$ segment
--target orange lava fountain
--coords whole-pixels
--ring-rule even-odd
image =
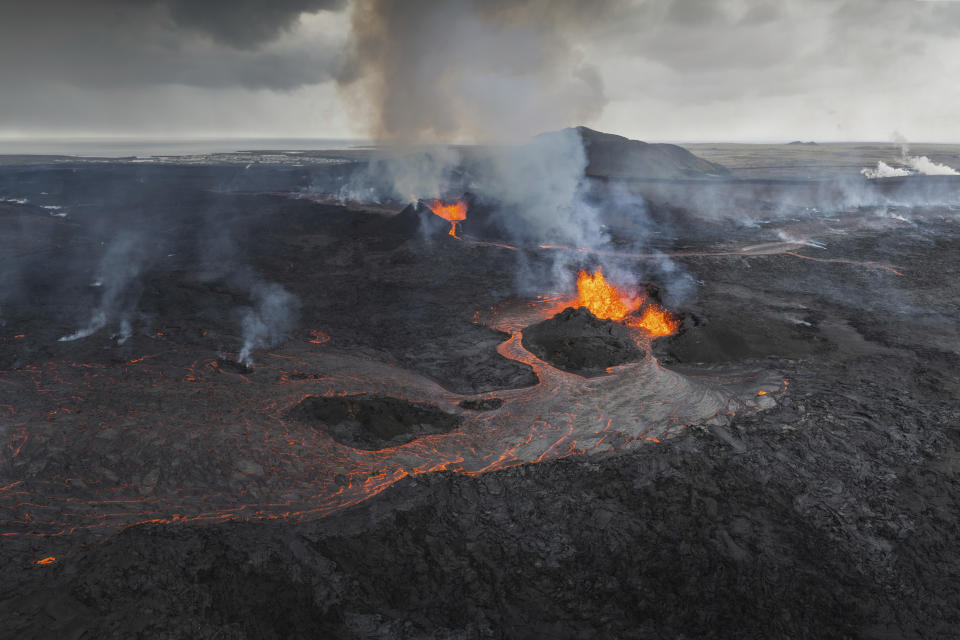
[[[629,326],[641,329],[650,337],[655,338],[671,335],[679,329],[680,323],[669,311],[654,303],[648,302],[646,295],[633,289],[629,289],[608,283],[602,272],[602,268],[598,268],[592,275],[583,270],[579,272],[577,280],[578,297],[571,303],[563,306],[586,307],[595,317],[623,322]],[[638,317],[630,315],[642,308],[644,312]]]
[[[634,291],[628,291],[607,282],[602,272],[602,268],[598,268],[592,275],[583,270],[579,272],[577,280],[578,297],[571,306],[587,308],[597,318],[619,321],[624,319],[627,315],[641,306],[645,298]]]
[[[455,238],[459,238],[456,233],[456,224],[466,219],[467,207],[467,203],[461,200],[451,203],[447,203],[441,200],[434,199],[428,205],[431,211],[436,215],[450,222],[451,226],[449,235]]]

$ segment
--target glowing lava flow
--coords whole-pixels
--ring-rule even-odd
[[[725,422],[732,414],[775,406],[772,395],[785,388],[781,378],[755,370],[709,372],[697,378],[662,368],[648,352],[649,338],[637,331],[637,340],[649,354],[640,361],[611,368],[605,375],[589,379],[557,369],[528,351],[522,344],[522,329],[553,315],[554,298],[506,305],[477,316],[477,321],[511,336],[496,349],[503,357],[531,368],[539,381],[534,386],[475,394],[454,394],[421,375],[384,362],[316,346],[305,340],[289,341],[280,352],[268,353],[249,375],[228,372],[208,353],[176,349],[118,364],[87,365],[55,362],[0,372],[0,383],[22,398],[0,439],[0,448],[10,461],[0,487],[0,535],[6,544],[22,537],[56,537],[76,531],[107,531],[137,523],[213,522],[233,519],[319,517],[364,501],[408,476],[442,470],[473,475],[507,467],[576,455],[600,454],[656,442],[682,432],[688,425]],[[421,436],[409,442],[377,450],[356,449],[337,442],[319,425],[292,419],[289,411],[309,395],[330,396],[376,394],[428,404],[464,419],[461,428],[449,433]],[[502,399],[501,407],[479,412],[462,408],[463,400]],[[64,554],[49,546],[41,556],[61,558]]]
[[[450,222],[449,236],[460,239],[456,232],[456,227],[457,223],[466,220],[467,204],[463,199],[452,203],[447,203],[441,200],[433,199],[427,206],[434,214]]]

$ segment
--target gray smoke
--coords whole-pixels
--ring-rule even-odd
[[[242,327],[244,343],[238,355],[238,361],[249,367],[253,365],[252,353],[256,349],[269,348],[281,343],[296,324],[300,306],[299,300],[277,283],[257,283],[251,288],[250,295],[254,305],[242,310]]]
[[[340,185],[330,193],[342,202],[385,202],[389,201],[412,202],[420,199],[443,198],[455,180],[455,172],[462,158],[456,148],[444,146],[432,146],[416,148],[385,148],[377,150],[364,169],[356,172],[346,184]],[[327,191],[327,187],[321,183],[314,187]]]
[[[610,207],[636,211],[645,210],[644,200],[624,191],[605,190],[601,198],[585,176],[588,159],[579,132],[565,127],[588,123],[600,115],[607,101],[598,70],[586,62],[577,46],[593,28],[604,23],[623,3],[618,0],[584,3],[571,0],[482,1],[478,0],[416,0],[400,3],[383,0],[357,0],[352,7],[352,72],[341,78],[342,93],[355,102],[359,116],[366,119],[370,136],[380,144],[379,152],[366,171],[339,190],[340,199],[413,201],[469,193],[495,209],[493,216],[509,242],[569,246],[549,254],[551,265],[546,272],[531,265],[517,252],[517,288],[522,292],[569,288],[578,268],[598,263],[589,251],[609,249],[611,240],[599,214]],[[635,280],[634,266],[608,256],[602,260],[607,274],[622,281]],[[662,274],[679,279],[676,268],[665,258],[655,263]],[[487,145],[470,149],[437,146],[455,141]],[[641,233],[633,244],[645,245]]]
[[[91,285],[101,290],[100,300],[84,327],[71,334],[58,338],[62,342],[74,341],[88,337],[99,331],[115,320],[119,321],[118,332],[115,336],[121,345],[132,333],[132,327],[129,316],[133,313],[140,296],[139,276],[148,256],[144,249],[144,238],[134,232],[122,232],[112,241],[100,262],[95,279]]]
[[[572,37],[590,25],[602,21],[609,10],[619,3],[607,0],[587,4],[571,0],[483,1],[477,0],[358,0],[353,6],[352,72],[342,78],[342,85],[367,120],[371,137],[379,141],[418,142],[473,142],[514,141],[537,132],[587,121],[599,115],[606,101],[598,71],[582,59]]]

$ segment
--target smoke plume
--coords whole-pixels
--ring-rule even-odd
[[[876,169],[864,168],[860,172],[869,179],[896,177],[904,177],[918,174],[932,176],[953,176],[960,175],[960,172],[945,164],[935,162],[926,156],[916,156],[910,155],[910,149],[908,141],[900,132],[893,132],[893,141],[899,145],[901,154],[899,160],[905,167],[893,167],[882,161],[878,161]]]
[[[903,177],[913,175],[912,171],[903,168],[893,167],[882,161],[878,161],[876,168],[862,168],[861,173],[869,179],[885,178],[892,177]]]
[[[299,307],[299,300],[277,283],[257,283],[252,288],[250,294],[254,305],[243,310],[242,315],[242,327],[244,343],[238,355],[238,361],[249,367],[253,365],[252,354],[255,349],[272,347],[282,342],[296,324]]]
[[[492,216],[509,241],[529,246],[543,243],[571,247],[553,252],[547,272],[530,270],[518,253],[517,287],[521,291],[570,286],[575,270],[590,260],[589,251],[609,248],[610,237],[599,212],[614,207],[636,211],[646,210],[642,198],[595,188],[584,175],[588,161],[581,132],[566,127],[591,122],[607,103],[599,71],[587,63],[574,43],[589,40],[589,31],[606,21],[621,3],[617,0],[584,3],[573,0],[448,0],[413,0],[401,3],[384,0],[359,0],[352,5],[352,72],[341,77],[341,87],[367,124],[368,134],[381,145],[370,165],[339,191],[343,199],[412,201],[469,193],[493,209]],[[611,257],[604,263],[609,275],[627,280],[637,277],[630,266],[617,267]],[[657,262],[663,273],[677,279],[680,271],[666,259]],[[453,142],[489,145],[468,150],[439,146]]]
[[[370,136],[379,141],[412,142],[477,142],[510,141],[538,132],[590,120],[599,114],[606,101],[598,71],[584,61],[570,37],[602,19],[614,3],[609,0],[587,4],[570,0],[548,1],[412,0],[400,3],[389,0],[357,0],[352,13],[353,73],[343,77],[343,86],[369,124]]]
[[[120,345],[132,335],[132,326],[128,317],[134,310],[139,299],[141,287],[139,277],[143,266],[147,259],[143,239],[139,234],[125,232],[119,234],[112,242],[101,260],[93,286],[101,290],[100,301],[84,327],[71,334],[58,338],[62,343],[87,338],[107,326],[110,321],[118,318],[120,323],[116,337]]]

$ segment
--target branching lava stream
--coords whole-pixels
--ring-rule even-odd
[[[143,522],[213,521],[226,519],[321,516],[370,498],[405,477],[442,470],[470,474],[574,455],[606,453],[672,437],[689,425],[726,421],[733,413],[773,406],[772,396],[785,382],[767,372],[726,372],[721,376],[688,377],[661,367],[649,353],[649,336],[636,329],[636,340],[648,353],[641,361],[609,369],[607,376],[585,378],[556,369],[527,351],[521,343],[521,329],[553,314],[559,299],[543,299],[533,302],[513,302],[477,315],[478,321],[511,336],[497,348],[502,356],[531,366],[540,382],[534,386],[470,396],[452,393],[420,375],[383,362],[333,351],[325,333],[317,330],[275,352],[262,354],[252,375],[223,368],[212,354],[169,349],[114,366],[53,363],[0,373],[0,388],[23,399],[17,406],[3,405],[3,447],[15,480],[0,487],[2,536],[56,536],[76,531],[106,532]],[[343,446],[317,427],[289,418],[288,411],[308,395],[380,394],[431,405],[464,417],[463,426],[454,432],[420,437],[406,444],[374,452]],[[463,399],[502,399],[503,405],[491,411],[467,411],[458,406]]]

